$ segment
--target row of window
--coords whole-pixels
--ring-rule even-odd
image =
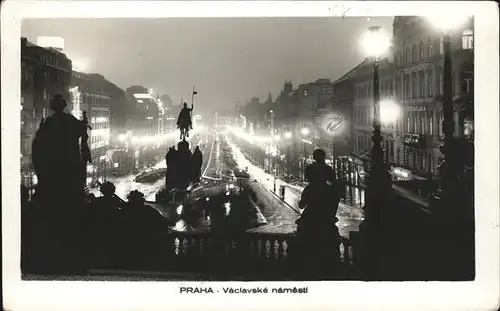
[[[409,111],[406,117],[406,123],[404,128],[399,116],[396,121],[390,122],[382,120],[382,128],[392,129],[398,132],[403,132],[419,134],[436,135],[442,135],[442,125],[437,126],[437,122],[430,111],[417,111],[413,112]],[[373,109],[368,107],[357,107],[354,112],[354,121],[355,125],[371,126],[373,123]],[[439,124],[442,124],[442,118],[439,118]]]
[[[425,71],[414,72],[407,74],[403,77],[403,88],[399,89],[401,85],[399,81],[396,81],[396,94],[399,99],[409,99],[431,97],[443,94],[443,75],[439,74],[439,86],[437,91],[436,89],[436,85],[434,81],[433,69],[429,69]],[[460,93],[458,87],[459,87],[462,93],[473,92],[473,78],[462,78],[461,84],[459,86],[452,82],[453,90],[453,94],[457,94]],[[452,78],[454,75],[452,72]]]
[[[356,125],[371,126],[373,123],[373,108],[369,107],[356,107],[354,111],[354,124]],[[382,125],[381,123],[382,128],[392,129],[398,131],[400,130],[400,126],[398,122],[394,121],[390,121],[382,120]]]
[[[400,148],[396,148],[392,140],[383,140],[383,146],[386,150],[385,155],[385,160],[396,165],[409,166],[415,169],[417,169],[423,172],[433,172],[438,162],[436,158],[432,154],[425,150],[421,150],[409,147]],[[371,138],[367,135],[354,135],[354,148],[356,153],[361,154],[369,153],[372,147]]]
[[[373,97],[373,84],[374,83],[370,82],[368,83],[360,84],[355,87],[356,98],[369,98]],[[379,86],[380,95],[383,97],[392,95],[393,91],[392,81],[387,79],[385,80],[381,80]]]
[[[402,66],[406,65],[415,64],[419,62],[424,60],[429,59],[434,55],[433,46],[433,38],[428,38],[426,46],[421,39],[417,50],[417,44],[413,44],[411,48],[408,46],[403,53],[398,50],[395,55],[396,66]],[[474,45],[474,35],[472,29],[465,29],[462,34],[462,49],[467,50],[473,49]],[[443,46],[443,36],[440,39],[440,54],[443,54],[444,51]]]

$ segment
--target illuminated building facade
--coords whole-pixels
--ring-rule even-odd
[[[110,169],[110,161],[106,155],[109,148],[110,140],[110,96],[106,91],[107,82],[101,75],[93,74],[89,74],[73,71],[70,91],[71,95],[71,105],[68,105],[68,109],[76,118],[81,119],[83,112],[86,112],[89,123],[92,129],[89,132],[89,146],[91,151],[93,162],[88,168],[90,178],[95,181],[100,178],[105,178],[106,171]]]
[[[155,136],[160,134],[160,130],[163,128],[162,123],[163,116],[166,115],[160,110],[161,100],[153,95],[153,90],[142,86],[132,86],[126,89],[127,107],[128,105],[127,129],[132,131],[135,136]]]
[[[443,52],[442,35],[425,18],[406,16],[394,18],[393,27],[393,55],[395,67],[394,77],[395,93],[398,102],[402,108],[398,134],[395,141],[396,163],[418,174],[428,175],[437,173],[437,168],[441,154],[439,150],[443,136],[442,125],[443,119],[442,106],[443,84]],[[454,31],[451,37],[452,60],[453,98],[455,105],[455,136],[469,135],[473,137],[473,52],[474,40],[473,23],[470,21]]]
[[[353,155],[363,160],[370,160],[370,152],[373,144],[371,140],[373,129],[373,61],[365,60],[349,73],[350,79],[352,79],[353,95],[353,112],[352,116],[353,124],[353,139],[352,143],[353,151]],[[387,58],[379,60],[379,85],[381,104],[381,112],[385,109],[382,107],[384,102],[394,101],[393,72],[393,65]],[[385,150],[386,161],[391,162],[394,148],[394,137],[399,128],[397,117],[390,120],[383,118],[384,114],[381,113],[381,130],[383,138],[383,146]]]

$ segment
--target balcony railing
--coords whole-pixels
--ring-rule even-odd
[[[168,260],[177,272],[228,274],[252,277],[254,275],[266,274],[271,278],[287,278],[299,273],[297,263],[301,262],[297,260],[300,253],[292,250],[296,244],[298,235],[294,233],[285,234],[275,233],[264,233],[218,234],[214,232],[175,232],[168,233],[165,240]],[[341,238],[339,242],[339,252],[340,256],[335,271],[334,277],[350,278],[354,276],[355,259],[353,246],[348,239]],[[318,244],[317,255],[321,255],[329,245]],[[335,247],[333,243],[331,247]]]

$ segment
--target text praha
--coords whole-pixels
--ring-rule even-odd
[[[221,291],[221,289],[214,289],[211,287],[180,287],[180,294],[208,294],[219,293],[221,292],[227,294],[266,294],[270,293],[275,294],[308,294],[308,288],[306,287],[299,288],[295,287],[289,288],[285,288],[281,287],[268,289],[267,287],[245,288],[229,287],[223,287]]]

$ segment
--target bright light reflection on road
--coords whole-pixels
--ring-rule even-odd
[[[226,216],[228,216],[231,210],[231,204],[230,202],[226,202],[224,205],[226,212]]]

